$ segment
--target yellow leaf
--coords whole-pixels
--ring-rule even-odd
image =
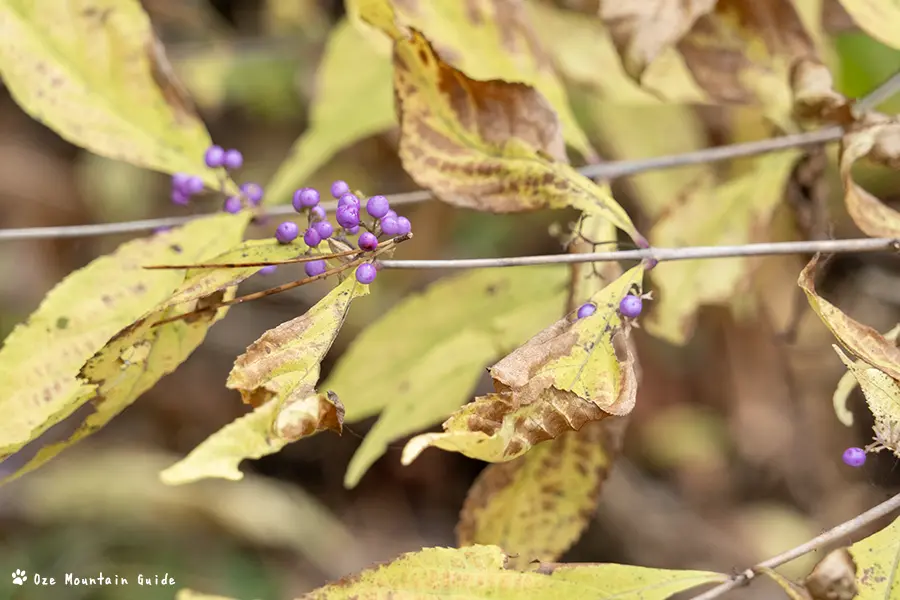
[[[568,269],[562,266],[539,266],[511,269],[481,269],[440,280],[424,292],[405,299],[358,336],[341,358],[324,386],[337,392],[346,406],[348,421],[359,421],[384,409],[377,422],[367,435],[351,461],[345,477],[345,486],[354,487],[392,441],[442,421],[467,400],[489,362],[527,340],[535,331],[564,312]],[[358,364],[366,363],[366,378],[359,378]]]
[[[460,206],[495,212],[511,212],[570,206],[602,216],[630,235],[635,241],[643,240],[626,213],[614,200],[607,185],[597,185],[566,164],[562,140],[553,109],[539,92],[527,85],[496,80],[476,81],[442,61],[427,40],[416,30],[411,38],[395,42],[395,88],[401,125],[400,156],[406,170],[418,184],[429,189],[443,201]]]
[[[837,418],[844,425],[848,427],[852,426],[854,422],[853,414],[847,407],[847,403],[850,395],[857,386],[858,382],[853,371],[848,371],[840,378],[833,395],[833,403]],[[897,344],[900,333],[900,324],[888,332],[884,334],[884,338],[888,341]],[[861,360],[857,360],[855,363],[857,367],[862,368],[865,366]]]
[[[840,3],[858,26],[875,39],[891,47],[900,49],[900,8],[895,0],[841,0]]]
[[[234,421],[209,437],[182,460],[161,473],[161,480],[168,485],[178,485],[210,477],[239,480],[244,476],[238,467],[243,459],[256,459],[277,452],[287,444],[324,429],[341,432],[344,409],[336,395],[328,393],[316,393],[315,387],[320,375],[320,364],[338,333],[353,299],[368,294],[368,287],[358,283],[354,278],[348,278],[304,314],[265,333],[237,359],[226,384],[231,389],[239,390],[243,399],[255,407],[253,411]]]
[[[444,432],[422,434],[408,441],[401,458],[403,464],[409,464],[426,448],[432,446],[489,462],[505,462],[521,456],[536,444],[555,438],[569,430],[578,430],[587,423],[613,415],[621,416],[629,413],[634,405],[637,384],[634,369],[634,357],[627,344],[628,328],[618,313],[619,300],[634,286],[640,287],[644,267],[636,266],[590,298],[598,309],[592,316],[572,321],[565,317],[544,330],[491,368],[496,392],[476,399],[456,412],[443,425]]]
[[[795,151],[768,155],[742,161],[751,166],[747,171],[716,186],[708,180],[712,174],[705,170],[698,173],[701,178],[681,205],[664,214],[651,231],[650,238],[656,246],[719,245],[745,244],[760,241],[757,237],[767,231],[775,209],[782,201],[786,184],[801,153]],[[694,315],[700,306],[729,301],[745,280],[754,262],[748,257],[700,261],[677,261],[663,265],[651,271],[650,275],[659,294],[652,312],[642,322],[649,333],[675,344],[685,344],[694,328]]]
[[[310,108],[310,123],[306,131],[300,136],[266,188],[266,200],[275,203],[288,202],[294,190],[304,185],[305,180],[342,148],[395,126],[397,121],[393,106],[392,69],[390,57],[366,48],[367,40],[348,20],[341,20],[332,31],[317,73],[316,93]]]
[[[791,600],[813,600],[805,588],[781,574],[773,569],[766,567],[757,567],[757,570],[765,574],[778,584]]]
[[[4,416],[0,429],[0,459],[5,458],[72,413],[93,395],[93,388],[76,378],[82,366],[116,334],[165,300],[184,278],[181,270],[144,270],[143,266],[155,261],[180,260],[186,261],[203,260],[239,239],[247,223],[248,215],[219,214],[193,221],[178,229],[122,244],[113,254],[101,257],[67,277],[52,290],[25,324],[17,326],[5,341],[0,354],[0,409]]]
[[[556,439],[537,446],[525,455],[513,461],[488,465],[470,488],[460,516],[457,532],[459,546],[486,544],[499,546],[510,556],[509,563],[513,568],[524,568],[533,560],[554,561],[577,540],[595,512],[602,484],[608,475],[614,457],[620,452],[625,417],[614,417],[586,424],[580,431],[565,433]]]
[[[890,525],[878,532],[852,545],[849,549],[857,568],[859,594],[854,600],[881,600],[900,597],[900,517]]]
[[[691,28],[697,19],[713,10],[717,0],[694,0],[687,2],[680,0],[636,0],[629,2],[619,2],[615,0],[600,0],[599,14],[608,27],[621,58],[625,71],[639,82],[645,70],[663,50],[676,44]]]
[[[872,452],[887,448],[900,458],[900,382],[878,369],[864,364],[856,363],[844,354],[837,345],[833,345],[836,352],[860,385],[874,419],[873,429],[875,443],[871,448]]]
[[[217,293],[209,298],[166,310],[157,310],[121,331],[86,363],[78,376],[87,384],[95,387],[90,400],[94,411],[85,417],[77,429],[65,440],[45,445],[24,466],[1,482],[6,483],[38,468],[70,446],[101,429],[166,375],[178,368],[203,341],[209,328],[226,315],[228,308],[222,308],[198,314],[195,318],[176,321],[153,327],[158,320],[202,308],[216,302],[234,297],[235,287],[225,293]]]
[[[831,303],[817,295],[814,283],[815,270],[818,260],[818,255],[808,263],[799,276],[798,284],[804,291],[811,306],[826,326],[844,347],[857,357],[874,367],[886,373],[895,379],[900,379],[900,348],[873,329],[852,319]]]
[[[849,213],[858,227],[869,236],[878,237],[900,237],[900,212],[888,207],[853,181],[851,171],[853,164],[865,156],[894,168],[900,168],[900,121],[870,114],[866,122],[862,123],[853,131],[845,135],[842,141],[840,157],[840,171],[844,186],[845,202]]]
[[[301,597],[305,600],[332,600],[347,599],[370,600],[389,597],[400,600],[428,597],[463,597],[473,599],[511,600],[525,597],[552,600],[595,600],[600,597],[622,600],[664,600],[673,594],[700,585],[728,580],[726,575],[699,571],[671,571],[613,564],[548,566],[545,572],[521,572],[505,568],[507,556],[497,546],[473,546],[464,548],[429,548],[402,555],[390,563],[369,569],[356,575],[313,591]]]
[[[201,176],[209,187],[218,190],[220,173],[205,166],[202,155],[211,143],[209,135],[180,84],[174,77],[160,43],[154,36],[149,19],[138,0],[83,0],[61,3],[56,0],[0,0],[0,74],[15,99],[32,117],[54,130],[67,140],[98,154],[167,173],[185,172]],[[237,193],[236,185],[228,178],[229,191]]]

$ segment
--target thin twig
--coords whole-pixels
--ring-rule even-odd
[[[798,558],[827,545],[838,541],[899,509],[900,509],[900,493],[873,508],[845,522],[801,545],[760,563],[720,585],[690,599],[693,600],[711,600],[720,596],[725,593],[750,582],[756,575],[757,570],[763,568],[775,568]]]
[[[403,269],[455,269],[508,267],[534,265],[652,259],[664,261],[770,255],[795,254],[872,252],[893,250],[900,251],[900,240],[891,238],[862,238],[858,239],[798,241],[724,246],[703,246],[679,248],[656,248],[576,254],[563,254],[498,258],[434,260],[385,260],[379,262],[384,268]]]

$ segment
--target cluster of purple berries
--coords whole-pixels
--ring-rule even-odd
[[[619,305],[619,313],[624,317],[631,319],[635,319],[641,314],[643,302],[641,296],[629,294],[622,298]],[[588,302],[579,307],[577,314],[578,319],[586,318],[592,315],[596,312],[597,308],[595,304]]]
[[[326,212],[320,204],[320,194],[316,189],[307,187],[297,190],[293,197],[293,207],[299,213],[308,215],[308,227],[303,234],[303,242],[311,248],[315,248],[323,241],[335,235],[348,244],[345,235],[358,235],[357,244],[361,250],[374,251],[385,237],[405,235],[411,232],[411,224],[409,220],[392,210],[386,197],[379,195],[368,198],[364,209],[373,220],[367,222],[361,214],[361,199],[351,192],[348,184],[340,179],[331,185],[331,194],[338,202],[335,220],[342,231],[336,233],[335,228],[326,218]],[[286,221],[277,226],[275,237],[279,243],[289,244],[300,236],[300,227],[294,221]],[[357,281],[368,285],[374,281],[377,271],[373,264],[367,262],[358,266],[355,273]],[[320,259],[305,263],[305,272],[310,277],[322,275],[327,269],[325,261]]]
[[[199,176],[182,173],[177,173],[172,178],[172,186],[171,199],[174,204],[184,206],[188,204],[191,197],[201,193],[204,189],[204,182]],[[228,170],[236,170],[241,168],[243,164],[243,156],[237,149],[225,149],[218,145],[211,145],[204,154],[204,163],[211,168],[224,168]],[[263,196],[263,189],[257,184],[248,182],[240,186],[241,194],[237,196],[231,196],[226,198],[223,203],[223,211],[234,214],[240,211],[246,203],[252,206],[257,206],[261,203]]]

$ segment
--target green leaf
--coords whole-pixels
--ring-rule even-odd
[[[182,270],[148,270],[141,268],[149,263],[176,260],[192,261],[203,260],[229,246],[242,235],[250,216],[219,214],[193,221],[178,229],[122,244],[113,254],[96,259],[87,266],[69,275],[51,291],[25,324],[17,326],[5,341],[0,353],[0,409],[4,416],[0,429],[0,459],[7,457],[73,412],[93,395],[94,387],[76,378],[82,366],[103,347],[114,335],[146,314],[167,298],[184,278]]]
[[[615,598],[619,600],[664,600],[673,594],[700,585],[728,580],[726,575],[700,571],[677,571],[609,564],[587,565],[546,565],[538,572],[520,572],[505,568],[507,557],[497,546],[473,546],[465,548],[430,548],[402,555],[389,564],[372,568],[333,584],[320,588],[301,597],[307,600],[372,599],[390,596],[397,600],[431,597],[462,597],[472,599],[503,599],[538,598],[550,600],[595,600],[599,598]]]
[[[0,74],[18,104],[35,119],[54,130],[65,139],[98,154],[167,173],[185,172],[201,176],[209,188],[220,188],[219,172],[206,167],[203,161],[204,150],[211,144],[208,132],[172,73],[160,43],[154,36],[149,18],[137,0],[75,0],[62,3],[56,0],[0,0]],[[229,189],[236,192],[236,185],[228,178]]]
[[[341,432],[344,410],[336,395],[316,393],[315,388],[319,378],[321,361],[327,353],[342,325],[352,300],[368,294],[368,288],[351,277],[346,279],[304,314],[265,333],[237,359],[226,384],[228,388],[239,390],[244,400],[257,407],[252,412],[234,421],[209,437],[182,460],[161,473],[161,480],[168,485],[178,485],[210,477],[239,480],[244,476],[238,467],[243,459],[256,459],[277,452],[287,444],[324,429]]]
[[[487,364],[522,343],[545,323],[558,317],[564,310],[569,269],[561,266],[540,266],[511,269],[481,269],[442,279],[423,292],[406,298],[360,334],[341,357],[324,386],[340,395],[350,423],[384,411],[352,459],[345,477],[345,486],[354,487],[369,467],[382,455],[392,441],[442,421],[467,400]],[[358,364],[366,363],[366,378],[359,377]]]
[[[376,134],[395,126],[397,122],[393,107],[392,68],[389,54],[382,54],[369,47],[366,39],[352,23],[344,19],[333,28],[318,70],[315,96],[310,109],[310,125],[295,143],[289,154],[266,187],[266,200],[275,203],[288,202],[294,190],[304,185],[304,181],[335,154],[339,150],[359,140]]]
[[[900,597],[900,518],[897,518],[892,524],[878,532],[852,545],[849,550],[856,564],[858,576],[857,582],[859,593],[854,600],[883,600]]]

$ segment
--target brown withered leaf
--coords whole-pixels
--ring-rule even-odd
[[[852,122],[853,118],[850,102],[845,97],[834,90],[834,82],[832,74],[827,67],[817,60],[809,58],[802,58],[793,65],[791,72],[791,86],[793,93],[793,115],[799,121],[812,121],[846,125]]]
[[[497,80],[478,81],[470,78],[441,59],[427,39],[418,31],[412,29],[410,38],[397,40],[394,47],[394,85],[401,130],[399,153],[405,169],[419,185],[430,190],[442,201],[469,208],[504,213],[571,206],[603,217],[627,233],[636,241],[643,240],[626,213],[613,198],[607,185],[598,185],[568,166],[559,120],[547,100],[531,86]]]
[[[274,430],[279,437],[289,441],[294,441],[320,431],[329,430],[341,435],[342,431],[345,411],[343,406],[338,397],[334,392],[329,391],[312,395],[288,405],[279,412],[274,421]]]
[[[894,169],[900,168],[900,120],[873,113],[868,115],[849,133],[842,140],[840,154],[840,171],[844,187],[845,201],[848,211],[856,225],[866,234],[873,237],[900,237],[900,212],[889,207],[854,182],[851,171],[854,163],[864,157]]]
[[[676,44],[692,27],[699,18],[713,10],[717,0],[633,0],[629,2],[623,2],[619,0],[599,0],[599,15],[607,26],[621,59],[624,69],[630,76],[639,81],[644,71],[663,50]]]
[[[853,600],[859,591],[856,582],[857,566],[852,556],[847,548],[838,548],[828,553],[813,569],[804,581],[804,585],[813,600]]]
[[[568,432],[549,442],[535,447],[524,456],[509,462],[490,464],[479,476],[470,489],[461,513],[457,533],[459,547],[481,544],[500,546],[510,556],[509,565],[513,568],[525,568],[531,560],[554,561],[577,540],[595,512],[602,484],[610,472],[611,463],[620,450],[627,417],[611,417],[603,420],[588,423],[578,431]]]

